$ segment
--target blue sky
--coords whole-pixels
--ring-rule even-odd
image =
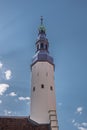
[[[30,66],[32,58],[35,53],[35,44],[38,33],[38,27],[40,24],[40,16],[44,16],[44,24],[46,28],[47,37],[49,41],[50,46],[49,50],[54,59],[55,63],[55,77],[56,97],[57,111],[58,115],[59,129],[62,130],[66,129],[75,130],[87,130],[87,0],[44,0],[7,0],[9,1],[4,0],[0,0],[0,115],[11,115],[16,116],[25,115],[29,115],[30,109],[29,111],[30,105],[30,89],[31,75]]]

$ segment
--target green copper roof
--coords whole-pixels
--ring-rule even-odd
[[[46,30],[44,26],[42,25],[39,26],[39,31],[41,31],[45,32]]]
[[[44,33],[46,30],[43,24],[43,17],[41,15],[41,25],[39,27],[39,32],[43,31]]]

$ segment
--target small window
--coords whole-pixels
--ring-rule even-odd
[[[39,45],[37,45],[37,50],[39,50]]]
[[[53,89],[53,87],[51,85],[50,88],[51,92]]]
[[[44,47],[44,44],[42,42],[41,44],[41,49],[45,48]]]
[[[44,84],[41,84],[41,88],[44,88]]]
[[[33,87],[33,91],[35,91],[35,87]]]
[[[48,76],[48,72],[46,72],[46,76]]]
[[[46,45],[45,44],[46,50],[48,50],[48,46]]]

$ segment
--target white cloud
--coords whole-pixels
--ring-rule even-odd
[[[62,106],[62,103],[60,102],[59,101],[58,106]]]
[[[76,122],[73,118],[72,122],[75,127],[79,130],[87,130],[87,122],[80,123]]]
[[[7,70],[6,72],[5,70],[5,76],[7,80],[10,80],[12,75],[12,74],[11,70]]]
[[[3,65],[0,61],[0,70],[3,66]]]
[[[76,113],[82,114],[83,109],[84,108],[80,106],[80,108],[79,106],[76,110]]]
[[[2,102],[2,100],[0,100],[0,105]]]
[[[75,123],[75,119],[74,120],[73,118],[72,123]]]
[[[85,122],[84,121],[81,125],[85,127],[87,127],[87,123]]]
[[[30,101],[26,103],[28,104],[26,105],[30,105]]]
[[[12,112],[7,110],[4,110],[4,115],[7,116],[12,114]]]
[[[18,95],[14,92],[12,92],[8,94],[10,95],[8,96],[12,96],[13,97]]]
[[[18,99],[22,101],[28,100],[29,101],[30,101],[30,97],[19,97]]]
[[[78,128],[78,130],[87,130],[87,128],[85,128],[80,126],[76,128]]]
[[[81,125],[77,122],[74,122],[74,126],[79,127]]]
[[[9,87],[9,85],[7,84],[0,84],[0,95],[4,95],[3,94]]]

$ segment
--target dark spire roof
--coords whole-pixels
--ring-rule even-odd
[[[37,37],[36,46],[36,52],[32,60],[32,62],[31,66],[32,66],[37,62],[39,61],[48,62],[54,66],[53,58],[50,56],[49,51],[49,43],[47,38],[46,37],[46,30],[43,23],[43,18],[41,15],[41,20],[40,18],[41,22],[39,28],[38,39]]]

